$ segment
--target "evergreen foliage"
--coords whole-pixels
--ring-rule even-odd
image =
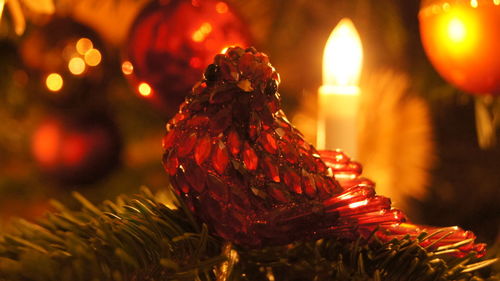
[[[496,259],[478,260],[472,254],[466,257],[458,258],[447,255],[446,251],[430,252],[408,238],[382,243],[374,238],[367,243],[362,241],[343,241],[333,238],[307,242],[298,242],[287,246],[248,250],[237,248],[209,234],[207,226],[199,224],[179,200],[173,199],[179,208],[170,208],[155,198],[147,188],[143,188],[139,195],[119,197],[115,202],[105,201],[99,206],[95,206],[77,192],[73,196],[83,205],[80,211],[69,210],[63,204],[54,201],[53,205],[58,211],[47,215],[45,219],[35,224],[22,220],[18,220],[13,231],[0,235],[0,280],[136,280],[225,280],[230,281],[243,280],[424,280],[500,280],[500,275],[492,273],[488,265],[495,263]],[[421,241],[430,235],[423,233],[417,238]]]

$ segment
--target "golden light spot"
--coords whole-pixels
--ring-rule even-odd
[[[204,34],[209,34],[212,30],[212,25],[210,23],[206,22],[205,23],[204,22],[200,28],[200,31]]]
[[[493,0],[494,5],[500,5],[500,0]]]
[[[204,40],[212,31],[212,26],[210,23],[206,22],[204,22],[192,35],[192,40],[196,42],[200,42]]]
[[[93,48],[93,44],[91,40],[87,38],[82,38],[78,40],[76,44],[76,49],[79,54],[84,55],[90,50]]]
[[[203,40],[205,36],[198,30],[194,32],[192,36],[192,40],[196,42],[200,42],[203,41]]]
[[[218,13],[222,14],[228,12],[228,5],[224,2],[220,1],[222,2],[218,2],[215,7],[216,7],[217,14]]]
[[[145,97],[150,96],[152,92],[152,90],[148,83],[143,82],[139,84],[138,88],[139,94]]]
[[[220,53],[223,54],[225,54],[227,51],[229,47],[226,47],[222,49]]]
[[[132,74],[134,69],[133,70],[133,66],[131,62],[129,61],[124,61],[122,64],[121,68],[123,73],[126,75],[128,75]]]
[[[476,0],[470,0],[470,3],[471,7],[476,8],[478,7],[478,1]]]
[[[90,66],[97,66],[101,61],[101,53],[96,49],[90,49],[90,50],[86,52],[84,58],[86,63]]]
[[[458,18],[454,18],[449,21],[447,32],[448,30],[448,36],[452,41],[456,43],[464,41],[464,40],[466,36],[466,27],[462,20]]]
[[[450,10],[450,4],[446,2],[446,4],[445,2],[442,6],[443,11],[447,12],[448,11]]]
[[[75,75],[79,75],[83,73],[85,70],[85,63],[83,59],[79,57],[74,57],[69,61],[68,66],[68,68],[71,73]]]
[[[45,82],[47,87],[50,91],[55,92],[60,91],[63,86],[63,79],[60,74],[56,73],[52,73],[48,75]]]

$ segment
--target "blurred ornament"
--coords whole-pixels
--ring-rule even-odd
[[[45,94],[44,96],[52,100],[65,102],[69,100],[79,99],[78,94],[101,88],[103,84],[105,72],[103,65],[103,46],[100,40],[92,30],[70,19],[56,18],[44,26],[34,30],[22,41],[20,49],[23,61],[38,81],[36,89]]]
[[[430,60],[438,72],[449,82],[464,91],[475,94],[485,94],[500,95],[500,56],[498,52],[500,48],[500,39],[498,35],[500,31],[500,3],[496,0],[462,0],[458,1],[430,0],[422,2],[422,8],[419,14],[422,43]]]
[[[121,149],[121,141],[116,127],[106,114],[94,114],[90,112],[82,116],[52,116],[43,121],[35,130],[31,140],[31,147],[33,155],[40,169],[47,177],[62,184],[88,184],[99,180],[111,171],[118,162]]]
[[[245,46],[250,44],[250,35],[247,27],[235,12],[225,2],[212,0],[200,1],[173,0],[175,1],[156,1],[145,8],[136,19],[130,31],[128,44],[125,58],[122,64],[122,71],[127,77],[138,94],[147,99],[165,115],[169,118],[177,111],[178,107],[195,82],[200,79],[204,66],[208,64],[214,55],[222,51],[225,47],[236,44]]]
[[[422,7],[419,13],[420,31],[424,48],[430,60],[440,75],[453,85],[462,90],[474,94],[488,97],[476,97],[476,122],[479,145],[483,148],[492,147],[496,142],[497,129],[500,124],[500,102],[497,97],[490,97],[500,95],[500,56],[498,51],[500,47],[500,2],[496,0],[458,0],[449,2],[444,0],[428,0],[422,2]]]

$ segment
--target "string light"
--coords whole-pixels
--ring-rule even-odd
[[[124,61],[122,64],[121,68],[123,73],[126,75],[128,75],[132,74],[134,69],[133,70],[133,66],[131,62],[129,61]]]
[[[63,79],[60,74],[56,73],[52,73],[48,75],[45,82],[47,87],[50,91],[55,92],[60,91],[63,86]]]
[[[96,49],[91,49],[87,51],[84,56],[85,62],[90,66],[97,66],[101,61],[101,57],[102,59],[101,53]]]
[[[87,38],[81,38],[77,41],[76,46],[76,48],[77,52],[81,55],[85,55],[87,52],[93,48],[93,44],[91,40]]]
[[[84,72],[86,67],[83,59],[79,57],[75,57],[71,59],[68,64],[68,68],[71,73],[75,75],[79,75],[83,73]]]
[[[143,82],[139,84],[138,88],[139,94],[145,97],[150,96],[152,92],[152,90],[148,83]]]

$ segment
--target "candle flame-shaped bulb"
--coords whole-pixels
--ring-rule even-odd
[[[359,35],[350,19],[343,18],[334,29],[329,37],[324,50],[323,63],[323,86],[346,87],[356,87],[359,81],[361,69],[363,54],[361,42]]]

